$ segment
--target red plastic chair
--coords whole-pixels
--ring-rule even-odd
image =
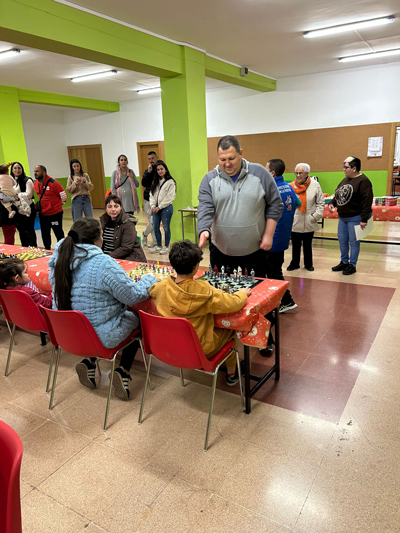
[[[207,451],[210,428],[218,373],[219,368],[235,350],[236,354],[242,404],[243,406],[243,394],[240,367],[239,355],[234,346],[234,340],[229,342],[215,355],[211,359],[206,358],[197,334],[193,326],[186,318],[169,318],[152,315],[139,310],[144,348],[145,352],[150,356],[148,364],[147,373],[143,394],[138,423],[141,424],[145,398],[152,360],[153,356],[169,365],[181,369],[182,386],[184,386],[182,369],[192,369],[204,372],[213,376],[213,381],[209,413],[205,440],[204,451]]]
[[[0,531],[4,533],[22,533],[20,497],[20,470],[23,452],[23,445],[17,433],[4,422],[0,421]]]
[[[0,289],[0,304],[2,307],[7,321],[13,324],[8,355],[5,372],[7,378],[12,350],[14,342],[15,332],[16,325],[22,329],[30,331],[35,331],[48,333],[47,324],[42,314],[33,300],[28,294],[20,290],[8,290]],[[55,350],[53,346],[49,369],[46,390],[48,392]]]
[[[65,311],[51,310],[41,307],[46,321],[50,339],[54,346],[58,347],[49,408],[50,411],[53,405],[53,401],[61,352],[63,350],[83,358],[99,358],[113,361],[106,410],[104,425],[104,432],[107,427],[107,422],[115,365],[115,361],[117,354],[137,338],[139,340],[142,351],[144,363],[147,369],[146,361],[144,355],[142,341],[139,335],[139,330],[135,330],[122,342],[117,346],[111,349],[105,348],[99,339],[93,327],[90,322],[84,314],[78,311]]]

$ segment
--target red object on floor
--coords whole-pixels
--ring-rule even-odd
[[[0,421],[0,531],[3,533],[22,533],[22,528],[20,498],[20,470],[23,452],[23,445],[17,433],[4,422]]]

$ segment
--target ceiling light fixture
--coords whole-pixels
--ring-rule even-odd
[[[74,82],[88,81],[89,80],[107,77],[117,74],[119,72],[116,70],[107,70],[109,71],[105,71],[86,75],[79,76],[71,78],[71,81]]]
[[[161,87],[156,87],[152,88],[149,88],[137,90],[138,95],[139,94],[144,93],[148,93],[157,92],[161,90]]]
[[[398,55],[400,55],[400,48],[396,49],[389,50],[369,53],[343,57],[338,59],[339,62],[349,62],[365,60],[383,57],[388,57]]]
[[[12,57],[18,54],[20,54],[21,51],[22,50],[14,48],[16,49],[11,49],[0,52],[0,60],[1,60]]]
[[[381,18],[364,21],[329,27],[317,30],[313,30],[309,31],[303,33],[303,37],[307,38],[311,38],[335,34],[349,31],[356,30],[389,24],[394,22],[395,18],[394,16],[390,16]]]

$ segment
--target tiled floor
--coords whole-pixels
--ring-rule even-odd
[[[107,391],[107,363],[103,364],[102,387],[94,392],[81,387],[74,371],[75,357],[66,354],[61,363],[54,410],[49,412],[45,387],[50,349],[39,345],[38,338],[19,332],[13,354],[10,376],[0,381],[0,418],[16,429],[24,444],[21,491],[24,532],[141,532],[358,533],[392,533],[400,531],[399,484],[400,464],[399,393],[400,246],[363,245],[356,275],[347,278],[329,269],[340,259],[336,241],[314,241],[314,273],[301,269],[290,273],[291,290],[300,308],[282,316],[282,372],[280,382],[271,381],[259,391],[250,416],[242,414],[238,397],[225,389],[217,391],[208,453],[203,452],[210,387],[190,380],[182,390],[179,378],[159,368],[152,380],[156,390],[148,393],[143,424],[137,424],[144,374],[141,364],[134,365],[131,402],[124,403],[112,398],[108,431],[103,434],[102,427]],[[399,240],[400,224],[376,224],[375,234]],[[0,328],[0,368],[4,368],[9,338],[7,330]],[[252,369],[271,363],[252,352]],[[326,221],[324,234],[334,235],[336,221]]]

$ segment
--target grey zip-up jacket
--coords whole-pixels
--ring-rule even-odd
[[[206,174],[201,182],[198,196],[199,204],[197,214],[199,235],[204,231],[209,231],[214,245],[225,255],[236,256],[248,255],[257,251],[266,228],[266,219],[279,220],[283,207],[281,196],[273,178],[261,164],[251,163],[242,158],[242,168],[239,176],[235,182],[218,166],[213,170]]]

